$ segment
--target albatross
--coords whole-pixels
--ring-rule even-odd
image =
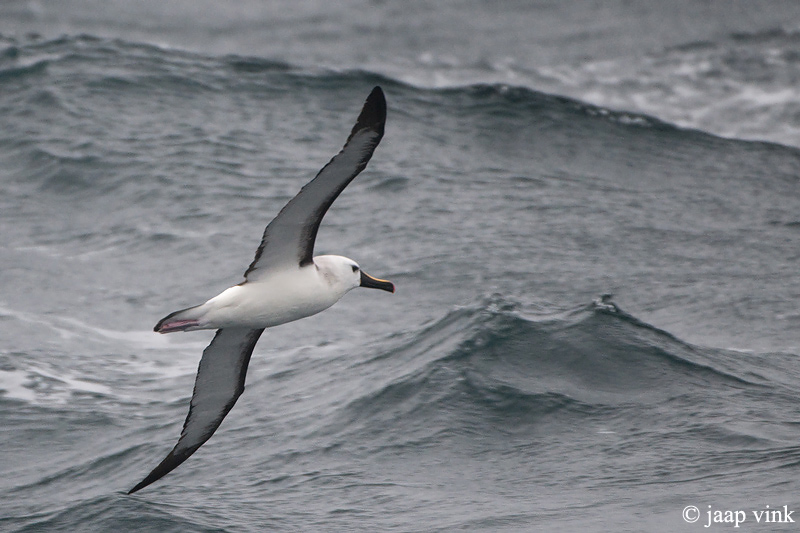
[[[264,329],[313,315],[333,305],[349,291],[357,286],[395,292],[391,282],[370,276],[352,259],[336,255],[313,256],[314,244],[322,218],[340,193],[366,166],[383,135],[386,115],[386,103],[381,87],[375,87],[369,95],[343,148],[295,197],[291,199],[267,226],[253,260],[244,274],[245,281],[226,290],[202,304],[169,314],[157,323],[153,331],[164,333],[210,329],[216,329],[216,335],[204,351],[200,361],[189,409],[178,442],[161,463],[127,493],[132,494],[158,480],[179,466],[210,438],[243,392],[248,364],[255,346]]]

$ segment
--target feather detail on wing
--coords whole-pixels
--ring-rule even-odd
[[[344,189],[366,166],[383,135],[386,116],[386,103],[381,87],[375,87],[368,97],[343,149],[286,205],[266,228],[255,258],[245,273],[246,281],[257,280],[264,271],[292,266],[303,266],[312,263],[314,243],[321,220],[333,202]]]
[[[199,366],[189,411],[180,437],[174,448],[160,464],[142,481],[130,490],[129,495],[156,481],[180,465],[211,437],[235,403],[243,391],[248,364],[254,348],[263,330],[239,327],[219,329],[211,343],[204,351]]]

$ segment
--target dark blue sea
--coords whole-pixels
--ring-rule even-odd
[[[0,526],[2,532],[514,531],[553,532],[797,531],[800,514],[800,3],[756,0],[563,2],[454,0],[397,2],[369,0],[279,2],[7,0],[0,4]],[[187,412],[198,361],[213,332],[158,335],[151,328],[168,312],[202,302],[241,280],[269,220],[343,145],[365,98],[379,84],[389,104],[385,136],[368,167],[334,203],[320,230],[315,251],[350,256],[371,274],[394,281],[397,294],[355,290],[322,314],[266,331],[253,353],[245,392],[213,438],[177,470],[133,496],[126,495],[174,446]]]

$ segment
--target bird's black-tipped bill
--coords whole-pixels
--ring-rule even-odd
[[[361,281],[360,286],[362,287],[379,289],[387,291],[393,293],[395,289],[394,284],[386,280],[375,278],[367,274],[363,271],[361,271]]]

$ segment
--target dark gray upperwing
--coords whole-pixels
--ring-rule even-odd
[[[286,205],[266,228],[254,259],[244,275],[247,281],[258,279],[263,272],[276,268],[312,264],[314,244],[321,220],[333,202],[344,189],[366,166],[383,135],[386,116],[386,103],[381,87],[375,87],[368,97],[343,149]]]
[[[199,366],[189,410],[180,438],[174,448],[160,464],[143,480],[130,490],[128,494],[133,493],[158,480],[181,464],[212,436],[244,390],[244,384],[249,361],[254,348],[260,336],[264,330],[236,327],[219,329],[211,343],[204,351]]]

